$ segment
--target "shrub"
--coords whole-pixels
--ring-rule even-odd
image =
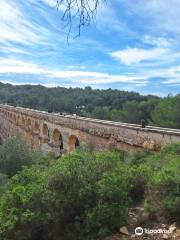
[[[72,155],[68,156],[56,161],[47,168],[40,165],[33,166],[32,168],[26,168],[17,175],[13,177],[8,188],[1,199],[0,208],[0,234],[6,239],[24,239],[28,240],[33,239],[58,240],[60,235],[62,240],[76,239],[79,240],[83,239],[92,240],[97,238],[102,239],[110,233],[118,230],[120,226],[126,223],[127,209],[129,205],[128,186],[128,171],[118,153],[112,152],[102,153],[96,154],[84,152],[79,152]]]
[[[7,175],[5,174],[0,173],[0,196],[2,194],[5,189],[7,185],[9,180]]]
[[[175,221],[180,221],[180,158],[175,156],[171,155],[171,157],[167,163],[159,170],[153,174],[150,180],[149,187],[150,202],[154,209],[157,213],[156,215],[158,215],[162,218],[166,218],[166,220]]]
[[[45,210],[42,203],[41,198],[43,191],[43,181],[41,181],[42,177],[43,169],[37,166],[30,168],[26,168],[20,173],[12,178],[8,187],[5,192],[1,198],[0,205],[0,236],[2,236],[2,239],[19,239],[17,240],[25,239],[38,239],[39,234],[39,227],[41,230],[41,225],[45,216],[46,211]],[[36,233],[33,238],[31,238],[31,233],[33,236],[33,232],[37,232]]]
[[[169,154],[174,155],[179,155],[180,157],[180,144],[178,143],[174,143],[176,144],[171,144],[167,145],[164,147],[162,149],[161,153],[165,155],[171,155]]]
[[[0,147],[0,172],[6,174],[10,177],[14,175],[20,170],[21,170],[23,166],[27,165],[31,165],[35,160],[39,159],[40,155],[40,154],[29,149],[27,145],[23,142],[20,140],[16,138],[10,138],[2,145]]]
[[[143,152],[137,153],[134,156],[112,151],[114,152],[95,153],[88,150],[79,150],[75,153],[50,162],[50,156],[45,157],[30,167],[26,166],[23,170],[13,177],[7,185],[0,200],[0,234],[3,240],[8,240],[12,239],[17,240],[55,240],[59,239],[64,240],[87,240],[102,239],[114,232],[118,231],[119,227],[126,224],[126,220],[128,208],[140,202],[145,200],[145,207],[147,211],[155,212],[160,216],[166,217],[167,220],[179,221],[180,211],[180,197],[179,193],[180,185],[180,170],[179,145],[173,145],[164,147],[159,153],[147,153]]]
[[[129,180],[128,178],[129,184],[129,195],[131,199],[132,203],[133,206],[139,204],[143,202],[145,198],[146,191],[150,176],[151,176],[152,170],[150,166],[146,164],[140,164],[138,165],[134,165],[129,168]]]
[[[125,160],[128,165],[132,166],[136,165],[140,165],[146,162],[147,158],[147,156],[151,156],[153,154],[150,152],[145,150],[141,150],[139,151],[132,153],[134,154],[127,155],[126,160]]]

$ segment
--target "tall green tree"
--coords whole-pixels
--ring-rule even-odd
[[[168,97],[164,99],[161,100],[157,105],[152,113],[152,119],[155,124],[161,126],[171,128],[180,128],[180,95],[179,95],[175,97]]]

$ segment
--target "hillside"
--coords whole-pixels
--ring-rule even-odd
[[[61,87],[49,88],[39,85],[24,85],[14,86],[10,84],[6,84],[0,83],[0,103],[7,103],[11,105],[17,105],[25,107],[56,112],[64,112],[75,113],[82,116],[92,117],[96,118],[133,123],[140,123],[141,119],[145,119],[150,124],[165,127],[176,128],[180,128],[180,95],[163,98],[151,95],[145,96],[138,94],[140,93],[108,89],[107,90],[93,89],[89,86],[84,89],[80,88],[67,88]]]

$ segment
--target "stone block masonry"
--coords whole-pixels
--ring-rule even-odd
[[[75,150],[75,148],[81,145],[87,145],[91,147],[96,151],[102,151],[112,149],[116,149],[128,151],[135,151],[138,149],[142,148],[150,150],[158,150],[161,146],[172,143],[180,142],[180,130],[176,129],[171,129],[149,126],[142,129],[140,125],[94,119],[76,116],[74,115],[62,115],[55,113],[49,113],[26,108],[9,106],[0,104],[0,137],[2,142],[9,137],[15,136],[24,139],[33,149],[40,149],[43,153],[54,152],[57,157],[63,153],[69,153]]]

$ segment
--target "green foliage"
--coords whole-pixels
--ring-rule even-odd
[[[167,155],[172,154],[170,155],[175,155],[180,156],[180,144],[179,143],[175,143],[175,144],[166,145],[166,146],[162,148],[161,153],[166,156]]]
[[[145,163],[147,158],[147,156],[151,156],[152,154],[151,152],[144,150],[139,150],[139,151],[132,153],[134,154],[129,154],[127,158],[126,159],[127,164],[131,165],[131,166],[135,165],[139,165]]]
[[[6,188],[7,185],[9,180],[7,175],[5,174],[0,173],[0,195],[3,193]]]
[[[0,206],[0,235],[5,239],[19,239],[17,240],[26,239],[38,239],[38,234],[35,238],[31,238],[31,233],[34,231],[39,232],[35,229],[38,225],[38,221],[43,222],[44,216],[42,209],[43,209],[43,205],[41,201],[41,195],[43,190],[42,186],[42,182],[41,180],[42,176],[41,174],[43,170],[37,167],[25,168],[20,174],[13,177],[6,191],[1,199]],[[18,227],[20,225],[22,229]],[[23,230],[25,232],[23,235]],[[36,209],[36,212],[33,210]]]
[[[161,151],[156,153],[147,152],[141,151],[131,155],[127,156],[126,163],[130,165],[129,174],[130,178],[129,179],[131,188],[130,189],[130,196],[133,200],[133,204],[140,201],[145,197],[145,204],[146,208],[158,218],[165,220],[174,221],[180,222],[180,143],[164,146]]]
[[[109,120],[126,122],[140,124],[141,120],[144,119],[151,124],[163,127],[180,128],[180,94],[174,97],[170,96],[165,98],[159,98],[155,96],[147,95],[149,96],[143,96],[135,92],[129,92],[109,89],[105,90],[94,90],[87,86],[85,89],[77,88],[69,88],[69,89],[61,87],[51,88],[46,88],[40,85],[36,86],[26,85],[16,86],[0,83],[0,102],[5,103],[42,110],[50,110],[54,112],[62,112],[75,113],[82,116]]]
[[[142,203],[145,197],[146,191],[150,177],[151,177],[152,169],[149,165],[145,164],[140,164],[132,166],[129,169],[129,180],[128,178],[129,184],[129,195],[132,200],[132,206],[138,204]]]
[[[176,155],[175,152],[172,152],[173,144],[172,147],[168,147],[164,153],[167,153],[167,149],[170,149],[170,154],[166,155],[167,158],[165,162],[161,167],[161,168],[156,171],[154,171],[150,180],[149,187],[150,189],[151,199],[153,199],[153,197],[158,200],[158,205],[154,204],[152,200],[152,205],[154,206],[154,211],[159,211],[159,214],[165,216],[167,220],[168,219],[172,221],[180,221],[180,155]]]
[[[12,178],[11,183],[1,199],[0,208],[0,234],[8,239],[25,239],[58,239],[58,236],[65,240],[72,239],[93,239],[102,238],[110,233],[115,231],[126,222],[127,207],[129,206],[130,200],[128,193],[128,171],[121,159],[121,154],[111,152],[96,154],[85,152],[80,152],[65,157],[60,161],[56,161],[47,168],[40,165],[33,166],[32,168],[26,168],[20,173]]]
[[[8,139],[5,143],[0,146],[0,172],[6,174],[10,177],[14,175],[20,170],[21,170],[23,166],[28,165],[30,165],[41,156],[39,153],[31,151],[24,142],[16,138],[10,138],[12,139]]]
[[[180,95],[179,95],[175,97],[168,97],[159,102],[152,113],[152,119],[155,124],[160,126],[172,128],[180,128]]]
[[[50,110],[54,112],[62,112],[75,113],[82,116],[117,121],[122,121],[134,123],[139,123],[142,118],[146,119],[151,120],[151,114],[156,104],[160,99],[155,96],[142,96],[135,92],[129,92],[109,89],[105,90],[94,90],[90,87],[86,87],[85,89],[75,88],[69,88],[69,89],[60,87],[52,88],[46,88],[40,85],[36,86],[26,85],[17,86],[13,86],[9,84],[0,83],[0,103],[7,103],[11,105],[15,105],[43,110]]]
[[[0,234],[3,240],[8,240],[12,239],[17,240],[55,240],[59,239],[64,240],[85,240],[103,239],[112,233],[118,231],[119,227],[126,224],[126,220],[128,208],[143,203],[147,211],[164,216],[167,220],[180,222],[180,153],[179,155],[180,144],[173,144],[165,147],[158,153],[140,151],[134,154],[126,154],[114,151],[112,152],[94,153],[86,148],[80,149],[71,155],[68,155],[57,160],[50,161],[51,156],[44,157],[33,165],[24,167],[23,170],[11,178],[7,185],[6,176],[2,176],[5,186],[3,193],[0,199]]]

